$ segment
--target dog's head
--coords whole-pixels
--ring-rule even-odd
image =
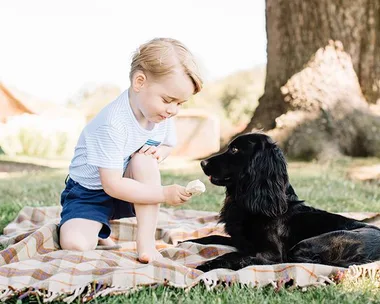
[[[213,184],[227,187],[227,196],[231,196],[234,201],[253,213],[261,213],[273,217],[277,216],[286,212],[287,208],[287,195],[292,197],[292,199],[298,199],[288,181],[287,167],[285,159],[281,150],[269,136],[261,133],[250,133],[239,136],[232,141],[225,152],[202,161],[201,164],[203,170]]]

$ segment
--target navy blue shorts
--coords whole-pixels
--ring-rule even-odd
[[[61,203],[62,207],[61,218],[59,228],[67,221],[74,218],[80,218],[92,220],[102,223],[103,225],[99,233],[99,238],[107,238],[111,232],[109,220],[127,217],[134,217],[135,215],[134,204],[114,198],[105,193],[103,189],[97,190],[91,190],[84,187],[70,178],[66,179],[66,186],[61,195]]]

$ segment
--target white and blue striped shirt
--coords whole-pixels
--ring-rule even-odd
[[[83,130],[76,146],[74,155],[69,168],[69,174],[72,179],[84,187],[90,189],[102,189],[98,168],[121,169],[125,170],[129,161],[131,154],[137,151],[145,144],[157,146],[161,144],[172,146],[176,145],[176,133],[173,118],[169,118],[155,125],[152,130],[147,130],[140,126],[130,106],[128,95],[128,90],[126,90],[115,100],[102,109],[98,114]]]

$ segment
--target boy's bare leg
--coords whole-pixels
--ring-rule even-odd
[[[60,231],[60,244],[61,248],[65,250],[86,251],[95,249],[98,241],[98,234],[102,227],[101,223],[91,220],[79,218],[75,218],[67,221],[61,226]]]
[[[159,209],[159,205],[151,205],[135,204],[135,209],[137,221],[137,249],[139,260],[144,263],[148,263],[152,261],[163,257],[158,251],[155,246],[155,234],[157,223],[158,213]]]
[[[134,204],[137,222],[137,240],[136,238],[138,256],[140,261],[146,263],[162,258],[162,256],[155,247],[155,235],[160,205],[158,204]],[[146,184],[157,185],[161,185],[161,178],[157,161],[151,156],[147,156],[143,154],[136,153],[131,159],[124,176]]]
[[[116,246],[115,242],[109,237],[106,239],[97,238],[98,234],[102,227],[101,223],[91,220],[79,218],[75,218],[70,220],[69,220],[63,224],[60,230],[60,242],[61,248],[65,250],[86,251],[95,249],[97,244],[104,246]]]

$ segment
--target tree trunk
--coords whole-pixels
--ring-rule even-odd
[[[266,131],[281,145],[288,156],[302,159],[329,158],[342,154],[353,156],[380,156],[380,116],[371,110],[363,94],[349,54],[344,51],[342,43],[330,41],[329,45],[319,49],[302,70],[291,77],[280,90],[288,112],[276,118],[276,128]]]
[[[254,128],[268,130],[276,127],[275,119],[289,110],[289,104],[285,103],[281,89],[291,77],[302,70],[305,65],[320,48],[326,46],[330,40],[341,41],[345,50],[351,57],[354,70],[357,76],[362,91],[368,103],[375,103],[380,100],[380,0],[339,0],[335,1],[325,0],[294,0],[290,1],[284,0],[266,0],[267,37],[268,41],[267,50],[268,57],[267,72],[264,95],[260,98],[258,106],[250,122],[244,132],[250,131]]]

